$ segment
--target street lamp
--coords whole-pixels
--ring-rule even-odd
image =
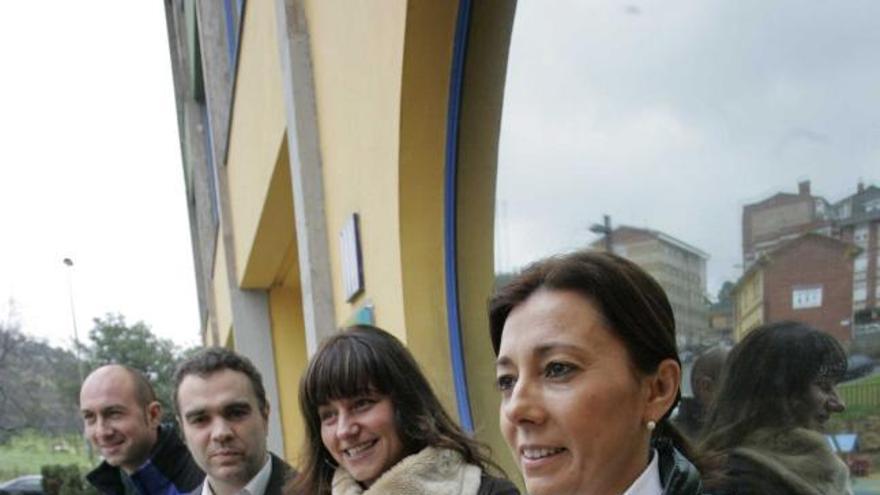
[[[605,252],[612,253],[613,251],[613,232],[609,215],[604,214],[604,224],[594,224],[589,228],[590,232],[604,235]]]
[[[76,320],[72,281],[72,271],[74,264],[71,258],[64,258],[63,263],[68,267],[67,276],[69,299],[75,347],[75,355],[78,363],[80,384],[82,384],[83,378],[83,373],[80,356],[80,344],[78,336],[78,329]]]
[[[80,355],[80,342],[78,336],[78,330],[76,320],[72,280],[72,272],[74,264],[72,258],[63,258],[64,265],[68,267],[67,273],[68,291],[74,338],[74,343],[75,347],[74,352],[75,358],[77,362],[77,366],[80,388],[84,381],[84,375],[83,362]],[[89,459],[92,460],[92,453],[91,446],[84,434],[84,441]]]

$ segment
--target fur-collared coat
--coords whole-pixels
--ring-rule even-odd
[[[806,428],[773,429],[766,428],[757,430],[748,435],[738,447],[729,452],[721,483],[716,486],[706,486],[716,495],[774,495],[778,494],[793,495],[852,495],[847,466],[831,449],[823,434]]]
[[[519,495],[519,491],[509,481],[487,475],[477,466],[465,463],[460,454],[451,450],[428,447],[403,459],[385,472],[366,490],[343,469],[337,468],[332,481],[332,495],[371,495],[375,494],[394,495]]]

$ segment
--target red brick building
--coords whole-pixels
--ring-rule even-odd
[[[824,198],[812,195],[810,189],[810,181],[803,181],[798,184],[798,194],[780,192],[764,200],[744,206],[742,224],[743,260],[747,269],[764,254],[771,251],[784,242],[795,238],[807,232],[818,232],[831,235],[831,209],[829,204]]]
[[[809,232],[823,234],[857,246],[860,250],[853,260],[852,306],[855,336],[880,332],[880,188],[874,185],[866,186],[859,181],[856,192],[833,204],[821,197],[811,195],[809,180],[798,183],[798,194],[780,192],[766,199],[744,206],[742,223],[744,264],[747,270],[765,254],[770,253],[782,244]],[[757,314],[749,314],[751,319]]]
[[[780,245],[774,250],[761,256],[744,275],[734,290],[735,326],[735,340],[739,340],[755,326],[765,323],[784,320],[797,320],[832,334],[841,342],[848,343],[852,337],[853,313],[853,260],[860,250],[857,246],[828,236],[812,233],[808,233]]]

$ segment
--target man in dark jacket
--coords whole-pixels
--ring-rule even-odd
[[[691,441],[695,443],[699,441],[699,436],[705,421],[705,415],[712,400],[725,362],[729,351],[726,347],[716,346],[705,351],[696,358],[691,369],[691,387],[694,397],[682,399],[677,416],[673,421],[676,427]]]
[[[249,495],[280,495],[285,481],[296,473],[280,458],[267,451],[268,420],[270,411],[260,373],[247,358],[227,349],[218,347],[205,349],[181,364],[176,371],[174,381],[174,401],[178,420],[182,426],[187,445],[196,461],[206,474],[205,482],[194,495],[229,495],[245,493]]]
[[[161,407],[148,380],[138,371],[123,365],[108,365],[97,369],[84,380],[80,393],[80,406],[87,438],[104,459],[98,467],[87,475],[88,481],[103,495],[174,495],[191,491],[203,481],[204,474],[195,463],[172,425],[160,425]]]

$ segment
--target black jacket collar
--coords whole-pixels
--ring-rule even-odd
[[[157,470],[176,487],[179,492],[188,492],[199,486],[204,478],[204,474],[192,458],[186,446],[180,439],[176,430],[172,424],[158,426],[157,441],[150,455],[150,461]],[[110,465],[104,460],[100,465],[86,476],[88,481],[103,494],[118,495],[125,493],[125,489],[121,476],[122,472],[120,468]]]

